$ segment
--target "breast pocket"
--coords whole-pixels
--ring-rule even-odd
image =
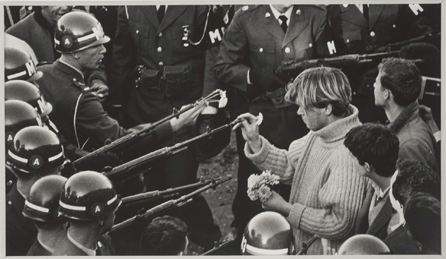
[[[275,50],[275,42],[273,41],[261,41],[263,42],[254,43],[250,44],[250,48],[251,60],[253,64],[253,66],[257,65],[261,67],[265,67],[268,64],[274,64],[276,63]]]
[[[133,41],[135,44],[137,52],[142,54],[143,55],[148,55],[149,37],[150,27],[148,26],[144,26],[140,24],[130,24],[130,28]]]

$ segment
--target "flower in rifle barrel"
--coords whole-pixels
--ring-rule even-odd
[[[216,89],[215,91],[210,94],[204,99],[208,101],[208,103],[218,103],[218,107],[220,108],[224,108],[226,105],[228,101],[226,94],[226,91],[220,90],[221,89]],[[212,98],[217,98],[215,97],[220,97],[220,99],[218,100]]]
[[[254,122],[258,125],[256,126],[260,126],[263,121],[263,114],[260,112],[258,116],[256,118],[256,122]]]
[[[271,174],[271,170],[266,170],[259,175],[253,174],[248,178],[248,188],[247,193],[249,198],[253,201],[260,199],[261,202],[266,202],[272,193],[270,186],[276,185],[279,183],[280,177],[276,175]]]
[[[224,91],[220,90],[220,95],[219,106],[218,104],[219,108],[224,108],[226,105],[228,101],[227,97],[226,96],[226,91]]]

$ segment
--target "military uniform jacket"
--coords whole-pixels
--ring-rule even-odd
[[[6,256],[25,256],[32,245],[37,236],[37,230],[35,226],[31,220],[24,217],[22,213],[25,201],[25,200],[18,191],[16,185],[14,185],[10,192],[7,194],[6,199],[7,203],[6,208]]]
[[[29,250],[27,254],[27,256],[47,256],[52,255],[52,253],[44,247],[43,247],[41,243],[36,239],[35,241]]]
[[[181,6],[169,5],[161,23],[157,20],[156,6],[131,6],[119,7],[118,12],[117,32],[114,40],[113,51],[113,58],[111,78],[110,100],[111,104],[121,104],[127,102],[126,97],[133,91],[129,101],[128,114],[139,123],[156,121],[172,113],[172,107],[178,108],[185,104],[193,102],[200,98],[202,93],[204,70],[204,53],[202,47],[189,44],[185,47],[184,43],[185,31],[189,31],[186,38],[190,39],[195,42],[199,41],[202,35],[207,14],[207,6],[197,6],[187,5]],[[189,83],[181,85],[182,88],[187,87],[186,93],[175,97],[166,97],[160,87],[160,79],[163,69],[168,66],[190,66],[191,72],[187,79]],[[143,66],[148,72],[146,76],[137,75],[134,77],[137,66]],[[136,88],[134,81],[138,76],[141,80]]]
[[[118,122],[107,115],[98,99],[84,83],[83,75],[71,67],[57,60],[52,64],[39,67],[43,74],[42,78],[37,81],[43,94],[45,99],[53,105],[53,109],[50,115],[51,119],[56,125],[63,136],[71,143],[82,149],[88,150],[93,147],[96,148],[103,146],[107,139],[114,140],[126,134],[126,130],[119,126]]]
[[[267,100],[257,98],[269,92],[285,87],[286,83],[275,75],[275,69],[285,60],[295,60],[300,61],[329,55],[327,44],[329,37],[328,32],[326,11],[323,7],[303,5],[297,5],[293,8],[286,34],[282,30],[278,21],[274,16],[269,5],[261,5],[259,6],[244,6],[237,11],[224,36],[214,69],[216,77],[229,86],[234,87],[246,93],[249,104],[248,111],[256,115],[260,112],[265,116],[259,132],[270,141],[282,148],[287,148],[292,141],[303,136],[308,130],[302,121],[296,114],[297,106],[278,108],[284,106],[283,95]],[[256,70],[259,77],[254,85],[248,85],[247,78],[247,72],[251,69],[250,73]],[[249,102],[256,97],[257,101]]]
[[[418,5],[412,5],[413,10],[407,5],[377,5],[373,4],[369,5],[369,19],[368,21],[360,10],[353,4],[348,5],[333,5],[328,7],[330,23],[335,37],[336,46],[338,54],[364,53],[374,46],[384,46],[388,44],[410,39],[431,32],[431,28],[428,23],[427,19],[421,13],[421,11],[416,9]]]
[[[85,256],[89,254],[87,254],[77,246],[70,241],[66,235],[60,242],[58,246],[55,249],[53,255],[58,256],[64,255],[69,256]],[[96,256],[103,255],[116,255],[114,246],[113,241],[108,235],[104,234],[99,239],[97,243]]]

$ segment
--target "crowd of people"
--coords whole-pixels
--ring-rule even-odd
[[[441,234],[440,79],[440,4],[373,4],[311,5],[271,4],[250,6],[223,5],[35,6],[5,6],[5,120],[6,256],[95,255],[187,255],[190,242],[215,255],[347,254],[441,254]],[[180,188],[196,183],[199,163],[217,154],[227,145],[229,132],[218,133],[200,143],[188,140],[205,134],[229,121],[235,132],[238,159],[237,192],[232,204],[233,219],[229,233],[222,233],[205,198],[198,193],[190,200],[164,213],[161,201],[130,206],[127,198],[160,190]],[[247,194],[249,176],[268,170],[281,181],[267,199],[252,201]],[[148,155],[179,144],[183,148],[156,157]],[[208,98],[219,91],[220,102]],[[134,219],[131,226],[115,227]],[[146,217],[149,210],[159,217]],[[103,149],[118,143],[113,149]]]

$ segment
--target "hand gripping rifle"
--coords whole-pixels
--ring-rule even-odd
[[[314,235],[310,240],[307,241],[309,242],[304,242],[302,243],[302,247],[298,253],[296,254],[299,255],[305,255],[307,252],[309,248],[316,240],[320,238],[318,235]]]
[[[172,114],[150,125],[145,127],[138,131],[133,132],[118,139],[92,152],[72,162],[73,167],[76,168],[82,167],[84,164],[95,158],[100,154],[108,152],[116,152],[122,149],[127,146],[137,142],[137,140],[152,133],[153,130],[158,126],[175,117],[179,118],[178,117],[185,112],[195,107],[202,105],[203,102],[210,102],[214,98],[220,95],[222,98],[226,98],[225,91],[220,91],[222,90],[218,89],[205,97],[200,99],[194,103],[186,106],[179,110],[174,108]]]
[[[184,185],[179,187],[166,189],[167,190],[159,190],[142,193],[122,198],[122,202],[120,208],[124,207],[135,206],[140,205],[138,204],[154,201],[161,199],[164,199],[178,197],[182,193],[186,192],[186,191],[203,187],[211,183],[216,180],[207,180],[201,179],[197,182],[192,184]]]
[[[155,217],[160,215],[173,208],[182,206],[187,203],[191,202],[194,197],[204,191],[215,187],[233,178],[230,176],[228,177],[214,180],[205,186],[194,191],[177,199],[173,199],[165,202],[146,211],[145,213],[134,216],[120,223],[113,226],[109,233],[115,232],[128,226],[132,224],[137,221],[147,222]]]
[[[148,164],[154,161],[164,157],[170,156],[177,153],[187,149],[189,144],[200,139],[202,139],[223,130],[229,127],[231,127],[240,122],[241,121],[237,119],[232,122],[221,126],[212,130],[208,129],[208,131],[202,134],[180,143],[175,144],[174,146],[162,148],[147,154],[128,162],[121,165],[115,167],[110,170],[102,173],[113,181],[121,181],[135,176],[141,173],[141,169],[144,165],[146,168]]]

